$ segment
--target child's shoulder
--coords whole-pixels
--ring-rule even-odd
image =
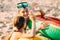
[[[18,32],[13,32],[11,38],[12,39],[16,39],[20,38],[20,35],[22,35]]]
[[[18,35],[21,35],[21,33],[19,32],[13,32],[13,34],[11,34],[16,36]]]

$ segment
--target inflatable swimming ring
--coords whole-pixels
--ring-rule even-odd
[[[42,33],[45,37],[51,38],[53,40],[60,40],[60,27],[57,26],[52,24],[48,24],[45,29],[39,30],[38,33]],[[31,24],[33,23],[29,21],[30,25]],[[31,25],[29,27],[31,30]],[[40,21],[37,21],[38,25],[39,23],[38,22]],[[35,26],[38,27],[38,26],[39,25]]]

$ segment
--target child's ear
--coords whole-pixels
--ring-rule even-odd
[[[20,9],[18,9],[18,15],[20,13]]]
[[[20,15],[20,9],[18,9],[18,15]]]

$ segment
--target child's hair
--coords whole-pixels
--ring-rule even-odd
[[[23,16],[19,16],[15,18],[14,21],[14,25],[18,30],[22,28],[24,25],[25,20]]]
[[[39,10],[40,14],[41,12],[41,17],[43,18],[45,14],[42,10]]]

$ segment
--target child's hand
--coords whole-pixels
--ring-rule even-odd
[[[35,18],[32,12],[33,11],[30,11],[28,16],[29,16],[30,21],[31,20],[35,20]]]
[[[42,23],[43,27],[42,25],[41,29],[44,29],[49,23],[50,22],[46,21]]]
[[[44,22],[42,23],[41,24],[38,28],[37,31],[41,29],[47,28],[46,27],[48,24],[48,22]]]

